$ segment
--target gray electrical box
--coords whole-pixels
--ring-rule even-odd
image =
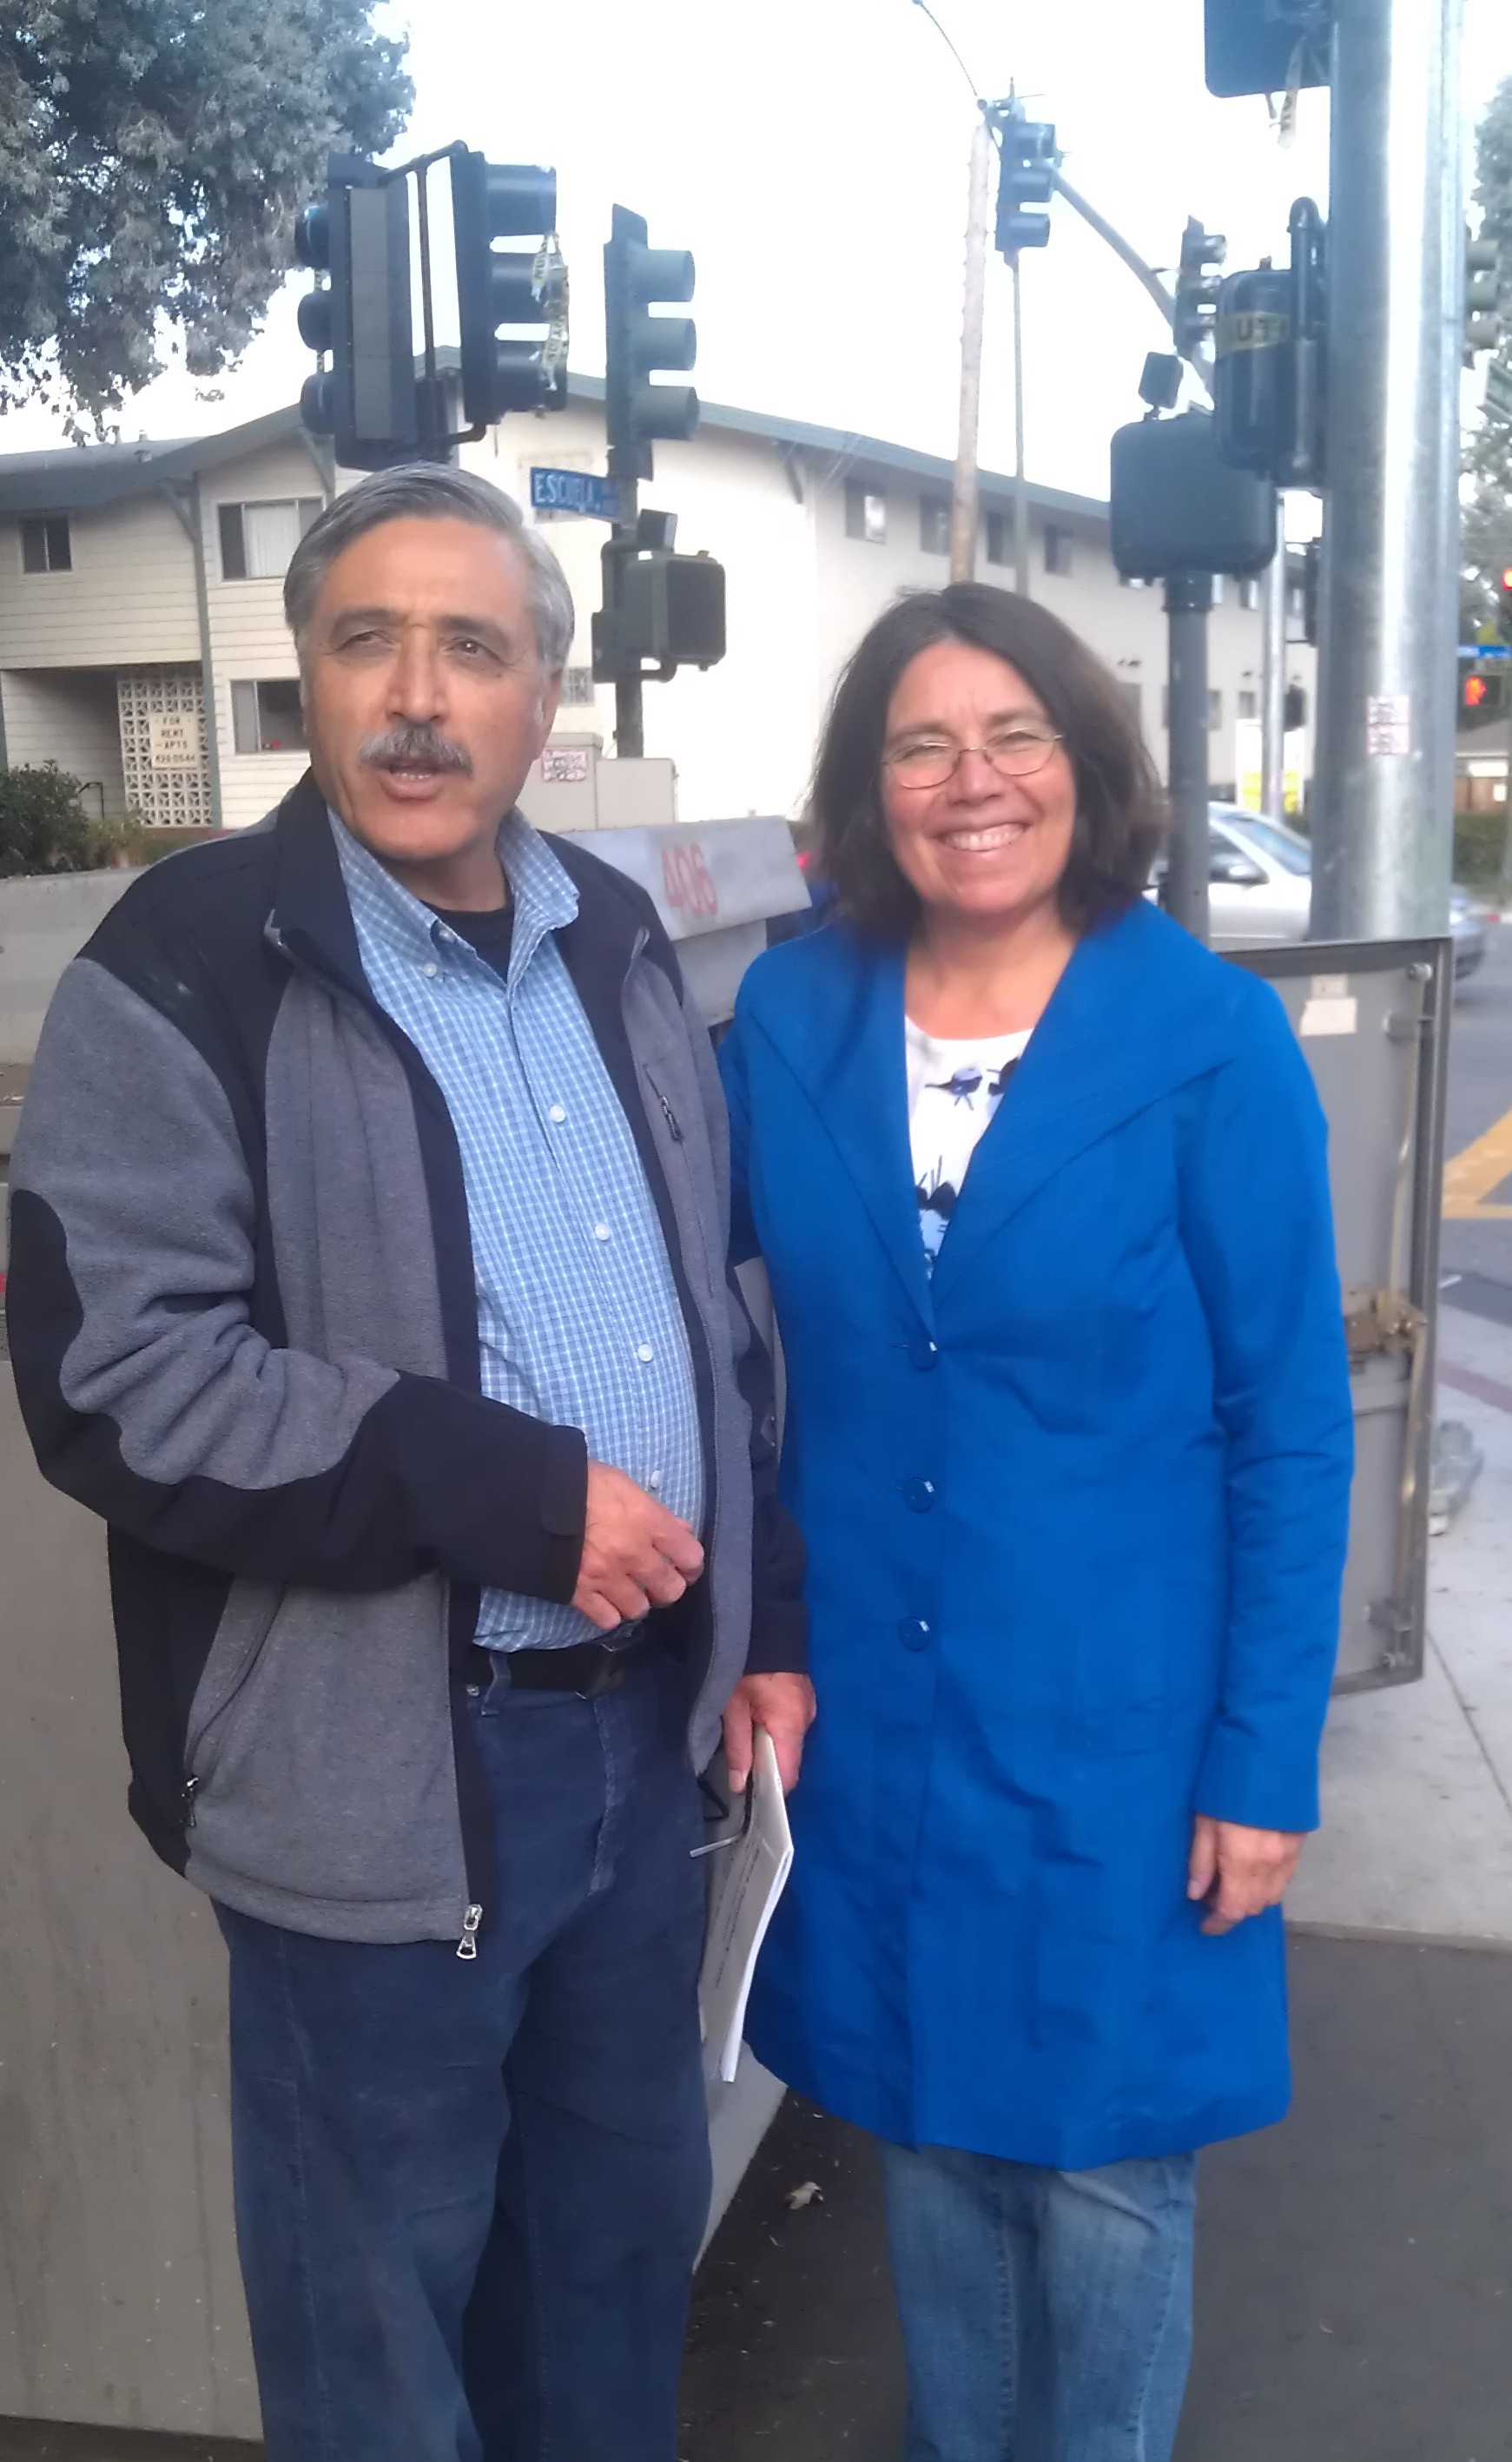
[[[1330,1177],[1354,1399],[1356,1459],[1336,1690],[1354,1691],[1413,1680],[1422,1674],[1425,1645],[1429,1500],[1445,1083],[1454,979],[1449,941],[1424,940],[1300,944],[1237,953],[1232,961],[1270,981],[1287,1009],[1328,1118]]]

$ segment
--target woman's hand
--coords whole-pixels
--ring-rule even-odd
[[[1295,1871],[1304,1841],[1303,1835],[1252,1827],[1197,1815],[1189,1865],[1188,1898],[1207,1901],[1209,1911],[1201,1926],[1203,1933],[1220,1934],[1280,1902]]]
[[[747,1674],[738,1685],[724,1715],[724,1736],[729,1786],[733,1794],[741,1793],[747,1782],[753,1756],[753,1728],[763,1726],[771,1737],[785,1794],[797,1785],[805,1735],[815,1715],[815,1697],[810,1678],[794,1672]]]

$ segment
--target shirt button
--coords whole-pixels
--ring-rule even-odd
[[[653,1347],[648,1343],[643,1343],[637,1347],[637,1359],[643,1363],[650,1363],[654,1357]]]
[[[553,1124],[561,1125],[566,1121],[567,1115],[565,1108],[558,1104],[554,1104],[550,1109],[549,1117]]]
[[[436,961],[428,961],[423,963],[421,970],[423,976],[429,979],[435,979],[440,974],[440,968]]]
[[[926,1621],[919,1619],[906,1619],[900,1623],[898,1630],[899,1639],[905,1648],[917,1652],[924,1650],[928,1645],[930,1627]]]
[[[903,1483],[903,1496],[910,1508],[920,1514],[932,1510],[936,1498],[936,1490],[933,1481],[920,1477],[915,1477]]]
[[[912,1362],[918,1371],[931,1371],[938,1366],[939,1350],[937,1342],[921,1333],[914,1337],[909,1346],[909,1353]]]
[[[594,1235],[596,1241],[601,1242],[608,1242],[612,1235],[610,1226],[606,1223],[600,1222],[595,1225]]]
[[[654,1491],[659,1491],[662,1484],[663,1474],[659,1470],[653,1470],[648,1477],[648,1486]]]

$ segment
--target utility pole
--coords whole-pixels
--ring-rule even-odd
[[[1276,509],[1277,529],[1276,554],[1259,581],[1262,637],[1261,743],[1261,810],[1276,819],[1285,818],[1285,707],[1287,576],[1284,499],[1278,491]]]
[[[970,581],[975,575],[979,508],[978,447],[992,138],[985,114],[979,102],[971,143],[965,252],[958,444],[953,480],[950,544],[950,580]]]
[[[1459,122],[1459,41],[1463,0],[1336,0],[1332,58],[1327,361],[1328,504],[1322,560],[1318,737],[1315,786],[1312,935],[1318,939],[1390,938],[1445,931],[1451,869],[1457,659],[1458,406],[1464,262]]]
[[[1015,590],[1022,596],[1029,596],[1029,541],[1026,463],[1024,364],[1021,266],[1017,253],[1011,258],[1013,325],[1015,446],[1014,541]]]
[[[1164,584],[1169,640],[1169,794],[1172,815],[1165,904],[1168,911],[1193,937],[1205,943],[1209,940],[1209,764],[1208,619],[1212,602],[1212,579],[1208,573],[1173,574]]]

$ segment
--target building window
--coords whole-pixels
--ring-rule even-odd
[[[1072,535],[1069,528],[1061,525],[1046,524],[1043,533],[1043,555],[1045,572],[1049,574],[1069,576],[1072,569]]]
[[[1002,567],[1010,566],[1014,561],[1013,521],[1010,514],[1001,511],[988,511],[985,524],[985,553],[987,562]]]
[[[1222,693],[1220,689],[1209,689],[1208,698],[1208,728],[1210,732],[1218,731],[1221,728],[1223,722]]]
[[[568,666],[563,673],[561,699],[561,705],[565,707],[591,706],[594,704],[594,682],[592,666]]]
[[[292,678],[233,682],[231,686],[234,751],[239,754],[277,753],[301,755],[307,748],[298,681]]]
[[[921,498],[919,502],[919,534],[921,551],[933,553],[948,553],[950,549],[951,507],[948,499]]]
[[[72,571],[70,521],[67,516],[26,517],[21,521],[22,561],[23,572],[28,574]]]
[[[846,482],[845,500],[845,533],[852,538],[874,544],[884,543],[886,536],[886,499],[883,493],[868,489],[861,482]]]
[[[219,517],[222,578],[227,582],[248,579],[282,579],[299,540],[323,510],[323,498],[311,498],[220,505]]]
[[[1303,624],[1306,619],[1307,604],[1305,588],[1301,581],[1288,581],[1286,589],[1286,608],[1288,621]]]
[[[1240,604],[1242,609],[1251,612],[1258,610],[1260,602],[1260,584],[1258,578],[1246,577],[1241,581],[1239,591]]]
[[[1238,695],[1238,715],[1241,720],[1254,720],[1259,716],[1258,703],[1258,694],[1252,689],[1240,688]]]

